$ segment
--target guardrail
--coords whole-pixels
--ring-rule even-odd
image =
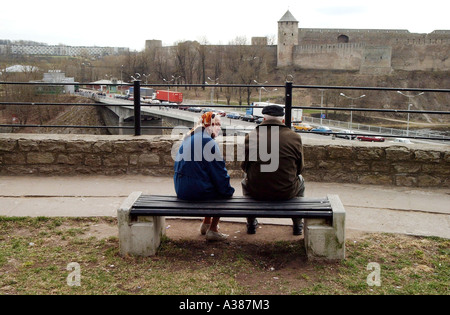
[[[0,127],[28,127],[39,128],[43,127],[64,128],[103,128],[134,129],[134,135],[139,137],[142,133],[142,129],[170,129],[170,127],[150,126],[141,126],[141,106],[161,106],[152,104],[142,103],[140,92],[142,87],[169,88],[174,87],[178,88],[183,87],[220,88],[225,87],[250,89],[271,88],[277,88],[284,89],[285,109],[286,114],[285,119],[287,127],[292,127],[292,123],[296,123],[296,121],[292,121],[292,109],[327,110],[350,112],[373,112],[394,113],[444,115],[449,115],[450,111],[436,111],[408,109],[387,109],[343,107],[299,106],[293,106],[292,102],[294,89],[342,90],[387,91],[401,92],[438,93],[450,93],[450,89],[395,88],[391,87],[370,87],[336,86],[300,85],[295,85],[291,82],[287,81],[284,85],[263,85],[217,84],[213,85],[203,84],[141,84],[141,81],[136,80],[131,84],[101,84],[105,86],[134,86],[134,126],[92,126],[74,125],[45,125],[31,124],[27,125],[7,124],[0,124]],[[420,132],[409,131],[406,135],[396,129],[379,127],[357,124],[357,131],[364,131],[364,133],[355,132],[354,136],[363,135],[390,137],[395,137],[400,136],[404,138],[444,141],[450,141],[450,137],[434,134],[428,134],[428,136]],[[47,103],[25,102],[0,102],[0,105],[10,106],[14,105],[19,106],[42,106],[46,105],[55,106],[104,106],[104,104],[94,103]],[[58,83],[14,82],[0,82],[0,86],[5,85],[60,86],[94,86],[99,84],[87,83]],[[207,107],[218,108],[262,108],[261,106],[241,105],[226,105],[208,104]],[[108,104],[108,106],[130,106],[130,104]],[[347,133],[336,132],[332,132],[331,135],[342,135]],[[333,126],[334,121],[328,120],[329,124]],[[354,124],[349,124],[350,129],[353,129]],[[171,107],[176,105],[164,105]],[[342,127],[339,122],[338,127]]]

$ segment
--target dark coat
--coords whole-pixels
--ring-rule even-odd
[[[243,189],[252,197],[259,200],[285,200],[293,198],[297,196],[300,190],[300,183],[299,176],[303,170],[304,164],[303,147],[300,135],[296,133],[286,126],[276,121],[270,120],[266,120],[245,137],[245,161],[242,162],[241,166],[246,175],[243,183]],[[267,143],[267,150],[265,150],[265,143]]]
[[[182,143],[178,152],[174,166],[174,182],[175,188],[178,198],[186,200],[205,200],[229,198],[233,195],[235,190],[230,184],[230,177],[226,168],[225,163],[216,142],[205,132],[203,128],[199,128],[191,135],[186,137]]]

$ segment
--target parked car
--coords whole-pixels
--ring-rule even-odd
[[[222,110],[218,110],[217,113],[219,116],[224,117],[226,116],[226,112]]]
[[[199,107],[190,107],[188,110],[188,111],[193,112],[200,113],[202,109]]]
[[[191,107],[187,106],[179,106],[179,109],[182,110],[187,110]]]
[[[226,116],[227,118],[236,119],[240,119],[241,116],[236,112],[232,112],[230,113]]]
[[[329,135],[333,132],[332,131],[329,127],[325,126],[321,126],[316,128],[311,129],[311,132],[322,133],[320,134]]]
[[[360,141],[364,141],[377,142],[384,142],[385,140],[385,138],[378,136],[359,136],[356,138]]]
[[[356,136],[353,131],[349,130],[343,130],[339,132],[342,134],[336,134],[336,137],[345,139],[352,140],[356,138]]]
[[[411,144],[414,143],[409,140],[410,139],[400,138],[395,138],[394,141],[394,143],[402,143],[407,144]]]
[[[264,121],[264,118],[260,117],[254,121],[255,123],[259,125],[260,124]]]
[[[214,112],[217,110],[210,108],[204,108],[200,111],[203,113],[210,112]]]
[[[253,115],[249,115],[247,114],[243,116],[242,119],[244,121],[254,122],[255,118]]]
[[[294,123],[293,126],[296,130],[306,131],[310,131],[314,128],[308,124],[304,123]]]

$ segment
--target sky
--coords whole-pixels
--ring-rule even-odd
[[[51,45],[128,47],[132,50],[140,51],[144,49],[146,40],[155,39],[162,40],[164,46],[172,45],[178,41],[191,40],[213,44],[226,44],[238,37],[245,37],[250,44],[251,37],[267,36],[275,41],[277,37],[277,23],[284,14],[289,9],[299,22],[299,28],[339,28],[362,29],[406,29],[413,33],[429,33],[435,30],[450,30],[450,1],[446,0],[316,0],[228,0],[224,1],[210,0],[149,0],[145,1],[89,0],[66,1],[54,0],[3,1],[0,5],[0,39],[19,40],[30,40]]]

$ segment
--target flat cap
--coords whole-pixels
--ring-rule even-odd
[[[283,116],[285,115],[283,107],[276,105],[269,105],[265,107],[264,107],[262,111],[263,116],[264,115],[277,116]]]

